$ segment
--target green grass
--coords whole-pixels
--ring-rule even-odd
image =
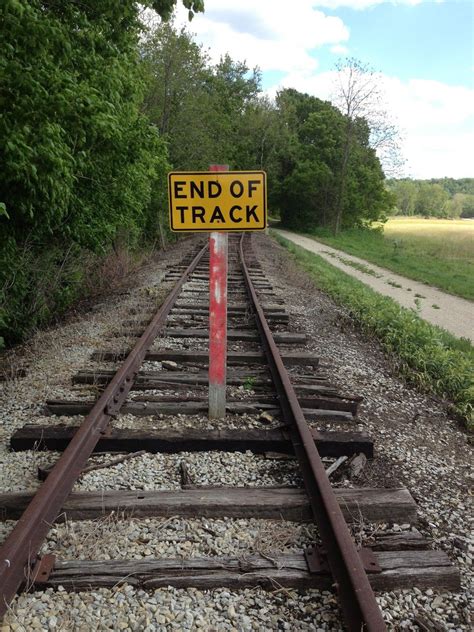
[[[362,272],[375,277],[379,279],[382,275],[377,274],[374,270],[365,264],[340,256],[330,251],[323,251],[324,253],[333,258],[337,258],[340,261],[346,265],[350,266]]]
[[[313,278],[317,286],[328,294],[338,303],[347,307],[351,315],[365,332],[375,336],[380,342],[385,350],[395,358],[398,370],[407,381],[426,391],[434,393],[452,402],[455,410],[467,423],[468,427],[472,428],[474,421],[474,350],[469,341],[465,339],[459,339],[421,319],[414,310],[402,308],[394,301],[375,292],[359,281],[339,270],[320,257],[299,247],[276,234],[277,241],[286,247],[294,256],[296,260]]]
[[[347,230],[335,237],[327,230],[317,229],[310,235],[329,245],[415,280],[421,281],[450,293],[474,301],[474,221],[407,218],[391,218],[380,230]]]

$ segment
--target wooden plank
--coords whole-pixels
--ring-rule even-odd
[[[148,417],[152,415],[197,415],[206,413],[207,409],[205,402],[201,402],[188,399],[188,401],[170,401],[165,398],[161,399],[151,395],[126,402],[120,410],[121,414],[132,415],[139,417]],[[332,400],[328,399],[326,403],[323,398],[319,403],[315,400],[313,408],[302,407],[303,413],[307,421],[344,421],[351,422],[354,418],[354,412],[345,410],[345,405],[335,402],[332,406]],[[259,415],[264,411],[279,419],[281,418],[281,411],[277,404],[270,404],[257,399],[252,401],[231,401],[227,403],[226,410],[235,415]],[[82,400],[49,400],[46,404],[46,409],[49,414],[56,415],[85,415],[91,410],[95,402]],[[187,389],[198,382],[191,382],[183,384],[171,381],[167,382],[135,384],[132,391],[148,390],[168,387],[174,390]],[[332,395],[332,391],[321,388],[321,393]],[[311,399],[303,398],[302,402],[312,405]],[[263,395],[262,400],[267,399],[267,395]]]
[[[217,557],[182,559],[155,559],[90,561],[86,560],[62,561],[57,559],[54,569],[44,587],[57,587],[61,585],[67,590],[76,591],[98,587],[111,588],[123,583],[146,589],[153,589],[164,587],[210,589],[221,587],[236,589],[259,587],[273,590],[277,587],[305,589],[313,588],[330,590],[333,580],[327,570],[313,575],[308,570],[303,551],[292,553],[273,553],[267,557],[257,554],[249,554],[239,558]],[[456,591],[460,590],[460,573],[451,563],[445,552],[439,551],[397,551],[375,553],[376,560],[382,569],[380,573],[369,573],[368,577],[373,588],[380,591],[389,591],[402,588],[433,588]]]
[[[287,434],[281,430],[269,429],[226,429],[216,430],[163,428],[155,429],[111,428],[109,433],[99,439],[95,450],[101,452],[133,452],[143,449],[153,453],[161,452],[170,453],[220,450],[229,452],[250,450],[256,453],[275,452],[293,454],[292,444]],[[10,440],[10,447],[16,451],[36,449],[63,451],[77,430],[79,426],[51,425],[26,425],[15,431]],[[369,458],[373,458],[373,441],[365,432],[314,431],[315,441],[321,456],[350,456],[357,453],[363,453]]]
[[[183,287],[181,296],[189,295],[193,297],[197,294],[201,300],[204,297],[209,297],[209,291],[208,286],[201,285],[199,286],[195,285],[194,287],[188,287],[190,286]],[[229,297],[245,297],[247,293],[244,285],[239,286],[235,285],[229,288],[228,293]],[[278,295],[274,291],[263,289],[258,291],[259,295],[270,297],[276,302],[283,303],[283,300],[278,298]]]
[[[182,322],[186,324],[190,324],[199,321],[199,324],[206,327],[208,322],[208,312],[191,310],[180,309],[173,311],[169,319],[171,323]],[[266,313],[266,318],[271,323],[289,324],[289,315],[275,312]],[[235,322],[240,323],[248,318],[243,312],[228,311],[227,316],[233,321],[229,326],[234,328],[238,327],[242,328],[241,324],[237,326]],[[147,326],[151,318],[145,319],[129,319],[122,321],[122,327],[133,327]],[[248,320],[254,328],[254,318],[251,314]]]
[[[191,315],[208,316],[209,312],[209,308],[207,307],[192,308],[186,307],[174,307],[171,313],[174,315],[176,314],[185,315]],[[268,308],[264,310],[267,317],[272,316],[289,317],[289,314],[281,309]],[[228,308],[228,314],[243,317],[253,313],[248,309],[236,309]],[[152,315],[150,311],[149,318]]]
[[[222,518],[221,517],[275,519],[312,522],[313,518],[306,492],[300,488],[242,487],[204,487],[172,491],[107,491],[71,493],[58,516],[58,520],[71,519],[93,519],[117,511],[129,513],[135,517],[153,517],[172,516]],[[406,488],[371,488],[351,489],[335,488],[334,491],[345,519],[349,522],[364,520],[368,522],[412,522],[416,520],[416,504]],[[33,496],[33,492],[0,493],[0,514],[3,520],[19,517]]]
[[[162,384],[176,384],[201,385],[208,386],[209,380],[207,372],[201,372],[197,373],[165,370],[166,371],[140,371],[134,381],[132,390],[150,390],[158,388]],[[271,379],[268,372],[257,371],[254,369],[251,373],[230,371],[228,375],[227,381],[229,385],[242,385],[250,379],[252,384],[256,386],[267,385],[271,385]],[[72,384],[99,384],[103,385],[108,384],[115,374],[113,370],[81,370],[72,377]]]
[[[192,415],[205,413],[207,409],[203,403],[186,401],[181,403],[177,402],[155,401],[151,398],[143,401],[129,401],[121,407],[121,414],[127,414],[144,417],[163,414],[169,415],[186,414]],[[61,400],[49,400],[46,404],[46,409],[50,414],[63,415],[71,415],[88,414],[96,402],[79,400],[75,401]],[[273,417],[281,418],[281,411],[279,407],[275,407],[271,404],[256,402],[244,402],[227,402],[227,412],[235,414],[253,414],[258,415],[264,411],[269,412]],[[315,408],[302,408],[304,414],[307,421],[319,421],[317,420],[351,422],[354,418],[352,413],[335,409]],[[173,382],[171,377],[168,382],[140,384],[134,385],[133,390],[148,390],[152,388],[167,387],[177,390],[185,388],[186,390],[195,382],[183,383]]]
[[[189,300],[184,301],[179,298],[174,305],[177,307],[181,307],[189,309],[200,309],[209,310],[209,302],[195,301],[191,303]],[[228,309],[237,310],[244,312],[248,311],[249,307],[249,303],[230,301],[228,304]],[[264,311],[270,310],[274,312],[285,312],[286,308],[282,304],[264,303],[262,307]]]
[[[172,350],[164,350],[162,351],[151,351],[147,353],[146,360],[155,361],[171,360],[180,363],[187,363],[208,365],[208,351]],[[282,358],[286,366],[308,366],[317,367],[319,364],[319,358],[308,352],[281,352]],[[263,352],[238,352],[228,351],[227,364],[230,365],[266,364],[266,360]],[[107,351],[96,351],[91,355],[91,359],[98,361],[118,361],[124,359],[130,351],[126,349],[125,350]]]
[[[318,395],[302,396],[297,399],[303,409],[318,409],[349,412],[356,416],[359,402],[355,401],[347,401],[340,399]],[[252,395],[246,392],[245,398],[231,397],[227,399],[229,406],[236,404],[254,406],[254,411],[264,404],[270,405],[275,408],[279,406],[277,396],[260,393]],[[177,403],[188,402],[192,402],[199,403],[208,401],[205,396],[193,395],[186,396],[154,395],[139,395],[135,394],[132,401],[149,402],[173,402]]]
[[[133,390],[152,390],[158,388],[160,384],[169,384],[208,385],[208,379],[207,372],[202,373],[171,371],[166,370],[161,372],[141,372],[134,381]],[[252,386],[271,386],[272,382],[268,374],[261,373],[257,375],[248,371],[244,373],[231,373],[229,379],[229,384],[239,385],[243,385],[250,379]],[[110,372],[85,370],[80,372],[73,377],[73,383],[78,384],[106,384],[110,379]],[[295,387],[305,388],[309,393],[312,389],[317,392],[322,388],[326,389],[330,388],[327,383],[325,375],[317,375],[312,380],[311,384],[300,383],[295,379]],[[318,388],[313,389],[313,385]]]
[[[369,541],[368,546],[375,551],[387,551],[410,550],[417,550],[430,549],[432,542],[424,537],[418,530],[395,533],[384,534],[383,532],[374,536],[373,541]]]
[[[177,328],[167,327],[163,333],[163,337],[184,338],[208,339],[209,333],[207,329],[195,328]],[[276,343],[283,344],[301,344],[305,343],[307,339],[306,334],[302,333],[276,332],[273,335]],[[260,342],[260,337],[258,333],[250,331],[228,329],[227,340],[232,341]],[[140,330],[131,330],[126,332],[118,332],[116,336],[128,335],[129,336],[140,336],[144,332]]]
[[[200,317],[207,322],[208,316],[208,310],[199,310],[179,308],[173,310],[170,317],[179,316],[185,316]],[[285,313],[280,312],[266,311],[265,314],[267,320],[273,323],[281,323],[285,324],[289,323],[289,315]],[[246,314],[244,311],[228,310],[228,317],[244,318]],[[128,326],[131,321],[126,321],[123,325]],[[135,324],[143,324],[147,321],[139,321]]]

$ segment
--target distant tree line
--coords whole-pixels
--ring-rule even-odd
[[[419,180],[406,179],[392,180],[387,181],[387,187],[395,196],[394,214],[410,216],[417,215],[425,217],[452,218],[474,218],[474,178],[453,179],[448,177],[443,179]]]
[[[169,17],[177,0],[65,2],[61,0],[6,0],[0,9],[0,64],[2,112],[0,119],[0,336],[10,345],[46,323],[101,281],[102,265],[109,256],[136,251],[155,241],[164,246],[168,238],[166,174],[170,170],[206,170],[211,162],[228,163],[232,169],[265,169],[268,174],[270,208],[289,227],[305,229],[323,225],[335,231],[378,219],[393,207],[393,194],[385,187],[383,170],[370,142],[371,128],[355,102],[344,113],[326,101],[289,89],[279,92],[274,102],[262,95],[260,72],[226,56],[214,64],[189,33],[157,18],[145,29],[142,18],[144,4],[154,8],[164,19]],[[191,14],[204,8],[201,0],[181,0]]]

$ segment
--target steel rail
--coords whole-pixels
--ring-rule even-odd
[[[305,486],[323,545],[328,564],[338,592],[342,612],[346,625],[351,632],[358,632],[365,630],[372,632],[383,632],[386,628],[380,609],[377,603],[362,562],[336,499],[314,441],[314,437],[305,419],[302,411],[259,301],[245,261],[243,248],[244,234],[240,241],[240,254],[241,264],[248,293],[254,308],[262,343],[285,420],[289,425],[293,445],[303,476]]]
[[[207,245],[198,253],[169,294],[113,378],[91,410],[44,482],[41,486],[0,549],[0,618],[7,611],[8,605],[22,584],[29,581],[41,546],[99,439],[107,432],[107,427],[112,417],[117,415],[129,392],[147,352],[161,329],[179,294],[183,285],[199,263],[207,249]]]

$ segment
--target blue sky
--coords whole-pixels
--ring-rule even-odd
[[[425,178],[446,176],[457,177],[474,177],[474,59],[473,38],[474,0],[388,0],[296,0],[281,2],[275,0],[205,0],[206,12],[195,17],[190,28],[215,61],[227,51],[234,59],[245,60],[250,67],[259,66],[262,72],[264,89],[272,96],[281,88],[292,87],[325,99],[333,99],[336,76],[334,66],[339,59],[352,55],[381,73],[378,80],[385,97],[385,109],[401,129],[402,149],[406,164],[403,175]],[[185,11],[181,9],[177,21],[186,22]]]
[[[344,7],[334,10],[327,10],[327,14],[340,17],[350,30],[350,38],[347,44],[350,54],[365,61],[381,72],[406,80],[413,78],[436,80],[452,85],[472,86],[474,65],[473,50],[473,13],[474,1],[450,0],[444,3],[434,2],[426,2],[413,6],[385,3],[374,6],[362,11]],[[313,52],[319,60],[321,70],[330,70],[334,63],[334,55],[327,46]]]

